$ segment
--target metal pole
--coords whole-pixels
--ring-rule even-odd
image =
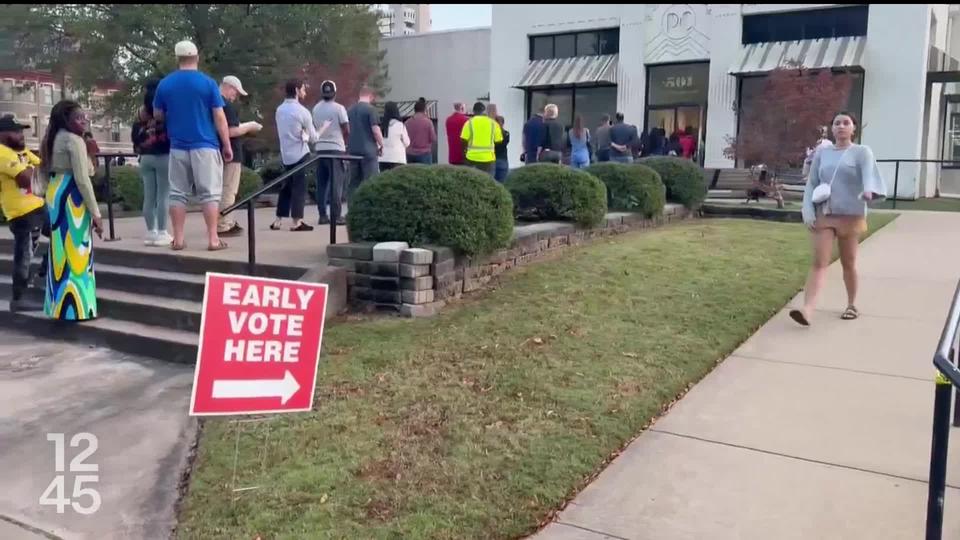
[[[892,208],[896,209],[897,204],[898,192],[898,186],[899,174],[900,162],[898,159],[895,163],[895,185],[893,197],[892,202]]]
[[[941,540],[942,536],[944,495],[945,491],[950,423],[951,393],[951,384],[947,379],[938,373],[936,378],[933,428],[931,452],[925,539],[930,540]]]
[[[960,388],[954,388],[955,396],[953,412],[953,420],[952,425],[955,427],[960,427]],[[956,365],[958,359],[956,349],[951,347],[950,356],[951,361]]]
[[[247,201],[247,210],[248,248],[248,274],[252,276],[256,275],[256,249],[255,226],[255,209],[254,200]]]
[[[107,205],[109,228],[109,241],[113,241],[117,240],[115,233],[114,216],[112,206],[112,186],[110,169],[112,158],[105,158],[105,177],[107,200]]]
[[[335,245],[337,241],[337,225],[342,211],[339,200],[341,190],[335,188],[335,183],[340,181],[342,174],[338,171],[337,167],[342,168],[343,162],[331,158],[326,159],[329,173],[327,200],[330,208],[329,241],[329,245]],[[334,195],[338,200],[334,202]],[[320,211],[326,211],[325,208]]]

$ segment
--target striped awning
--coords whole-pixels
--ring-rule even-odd
[[[563,85],[576,85],[606,83],[617,84],[618,54],[606,55],[543,59],[529,62],[522,78],[514,87],[519,88],[528,88],[547,87]]]
[[[410,100],[408,101],[396,101],[398,106],[401,118],[406,118],[414,116],[414,108],[417,100]],[[427,100],[427,106],[426,113],[429,118],[436,120],[437,118],[437,100]],[[377,102],[374,106],[382,117],[384,110],[385,102]]]
[[[729,70],[730,74],[762,73],[771,71],[779,67],[785,67],[794,62],[807,69],[820,69],[862,67],[862,62],[866,41],[866,37],[844,37],[840,38],[760,43],[747,45],[743,47],[735,64]]]

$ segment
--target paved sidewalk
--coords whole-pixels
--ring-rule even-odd
[[[860,319],[852,322],[838,320],[846,302],[839,263],[833,266],[812,329],[799,328],[781,311],[702,381],[664,417],[643,434],[560,514],[557,521],[536,535],[535,540],[664,539],[892,539],[923,538],[934,389],[932,357],[960,271],[960,214],[907,212],[864,243],[860,258],[861,280]],[[960,430],[953,430],[943,538],[960,538]]]

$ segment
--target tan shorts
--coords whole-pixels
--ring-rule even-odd
[[[867,231],[867,223],[864,216],[834,215],[824,215],[818,212],[818,215],[815,224],[815,230],[833,230],[836,236],[840,238],[851,236],[859,236]]]

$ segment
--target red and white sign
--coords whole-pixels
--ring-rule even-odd
[[[189,415],[234,415],[308,411],[312,409],[327,298],[327,285],[253,277],[207,273],[198,354]]]

